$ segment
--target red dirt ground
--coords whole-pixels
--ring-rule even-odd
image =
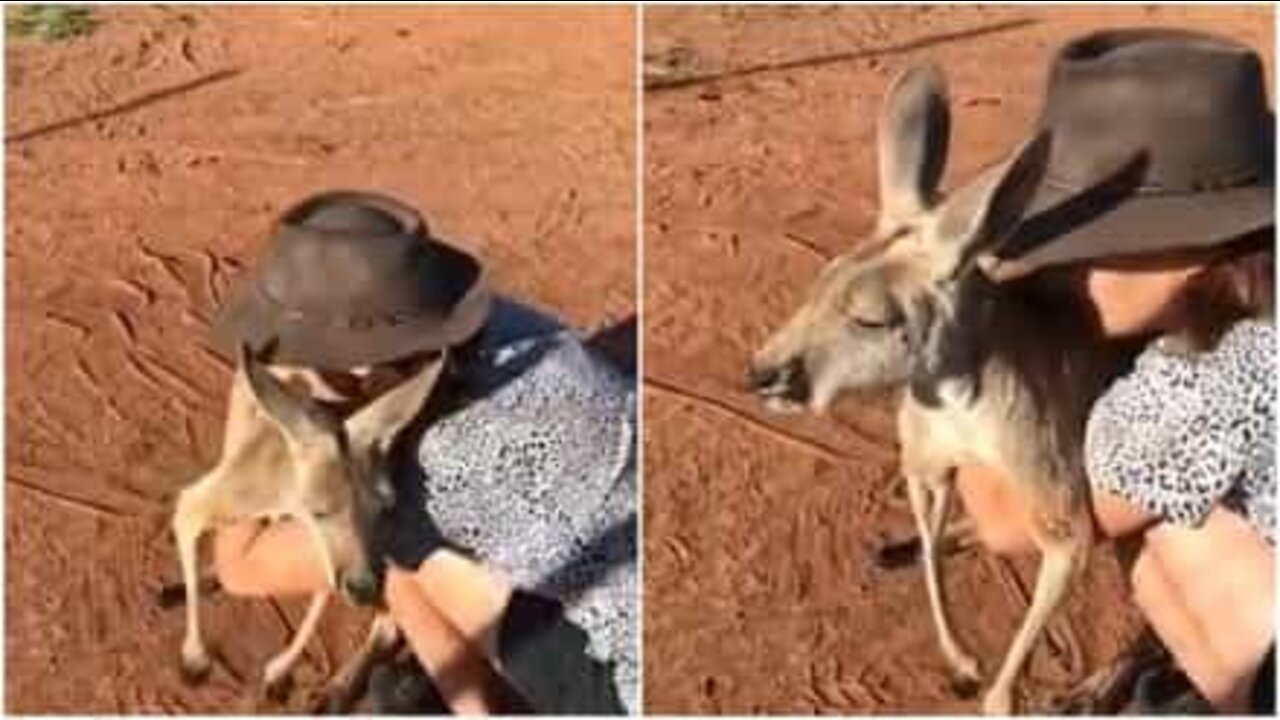
[[[748,355],[793,308],[824,259],[845,250],[870,227],[874,208],[873,120],[889,77],[911,62],[930,57],[944,65],[952,84],[955,134],[949,178],[964,177],[1014,145],[1036,112],[1048,58],[1064,39],[1103,25],[1181,24],[1229,34],[1263,51],[1271,65],[1273,17],[1269,9],[953,7],[841,8],[651,8],[644,10],[646,67],[662,83],[693,75],[720,79],[645,92],[645,302],[645,692],[648,711],[660,713],[973,712],[978,703],[954,699],[935,643],[920,570],[880,571],[869,555],[882,537],[904,537],[912,526],[904,502],[890,490],[896,455],[890,402],[849,399],[832,420],[768,415],[741,390]],[[1104,548],[1052,627],[1053,642],[1036,649],[1025,686],[1038,704],[1115,655],[1136,627],[1115,562]],[[951,560],[947,580],[959,635],[975,649],[989,673],[1000,660],[1022,616],[1034,562],[1019,562],[1015,572],[980,552]]]
[[[99,713],[278,710],[258,696],[258,674],[301,615],[302,603],[219,599],[204,605],[208,631],[224,658],[205,687],[186,689],[175,671],[184,618],[154,606],[154,592],[179,574],[166,519],[175,491],[215,460],[230,370],[206,349],[207,322],[232,281],[255,259],[274,215],[309,192],[338,186],[379,188],[419,204],[437,234],[472,249],[491,262],[498,286],[590,329],[635,313],[635,17],[632,8],[507,10],[314,8],[100,8],[101,28],[89,37],[56,44],[11,39],[7,47],[7,239],[6,708],[9,712]],[[331,615],[300,669],[291,709],[355,646],[366,615],[346,609]]]

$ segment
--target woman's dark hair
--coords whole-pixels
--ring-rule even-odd
[[[1273,226],[1243,236],[1227,245],[1223,254],[1211,262],[1204,271],[1192,279],[1181,301],[1188,312],[1189,323],[1182,336],[1186,349],[1201,352],[1212,349],[1226,332],[1238,321],[1250,318],[1273,318],[1275,306],[1275,231]]]

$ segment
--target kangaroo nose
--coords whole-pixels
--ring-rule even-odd
[[[747,369],[746,380],[748,389],[757,392],[768,388],[778,383],[782,372],[779,367],[772,366],[766,367],[759,367],[751,364]]]
[[[359,604],[374,604],[378,599],[378,583],[376,577],[371,573],[359,573],[344,578],[343,583],[346,594],[353,601]]]
[[[747,381],[751,390],[759,395],[767,397],[781,397],[800,402],[806,401],[809,393],[808,375],[802,358],[793,358],[784,364],[768,367],[752,366],[748,371]]]

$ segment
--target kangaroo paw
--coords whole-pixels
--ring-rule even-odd
[[[977,696],[981,688],[981,684],[979,680],[967,677],[952,677],[949,687],[953,695],[961,699],[971,699]]]
[[[194,656],[184,656],[180,662],[180,674],[184,683],[192,686],[201,684],[207,680],[211,672],[212,664],[210,660],[206,655]]]
[[[920,558],[920,540],[914,537],[906,540],[884,543],[877,550],[875,556],[875,563],[880,569],[893,570],[909,567],[916,564]]]

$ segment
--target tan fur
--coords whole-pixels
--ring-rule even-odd
[[[939,575],[938,546],[951,497],[954,470],[962,464],[986,465],[1011,483],[1015,493],[1030,509],[1032,540],[1043,556],[1029,611],[984,701],[985,712],[1002,715],[1013,710],[1013,687],[1031,649],[1077,573],[1084,567],[1092,538],[1087,481],[1082,464],[1083,433],[1090,403],[1098,396],[1125,361],[1123,352],[1100,345],[1081,319],[1048,323],[1034,322],[1015,305],[1001,308],[983,332],[1000,341],[982,367],[981,391],[968,407],[946,404],[939,408],[924,407],[907,393],[898,411],[902,469],[907,479],[918,530],[935,624],[945,656],[962,677],[978,680],[978,663],[954,640],[946,614]]]
[[[210,529],[248,520],[274,521],[286,517],[297,521],[308,530],[330,586],[314,595],[305,617],[290,645],[267,664],[264,679],[269,691],[278,690],[314,632],[334,590],[346,590],[348,582],[377,585],[367,544],[371,525],[380,511],[378,491],[390,492],[384,460],[394,438],[418,412],[438,378],[444,363],[443,358],[427,364],[421,371],[342,422],[328,425],[308,417],[305,399],[294,397],[288,388],[295,374],[282,371],[285,381],[276,378],[244,349],[232,383],[222,454],[216,466],[180,492],[172,520],[186,592],[187,628],[181,655],[184,676],[193,681],[203,678],[211,665],[199,628],[197,551],[200,537]],[[382,637],[384,620],[375,621],[373,635]]]
[[[1122,367],[1128,355],[1102,341],[1088,312],[1065,304],[1042,303],[1024,290],[997,286],[980,273],[977,260],[1014,229],[1048,161],[1048,136],[1026,143],[1009,162],[985,172],[944,199],[937,197],[935,185],[946,142],[945,90],[940,71],[927,68],[908,71],[891,86],[880,130],[882,212],[872,247],[834,260],[821,275],[804,304],[752,359],[752,382],[773,404],[785,407],[801,402],[821,413],[841,391],[911,383],[898,411],[901,462],[919,535],[933,622],[945,657],[962,681],[978,682],[979,664],[953,635],[939,576],[939,545],[946,534],[955,468],[964,464],[985,464],[1008,478],[1014,492],[1031,509],[1033,539],[1043,556],[1030,608],[982,704],[990,715],[1012,712],[1014,686],[1032,646],[1088,556],[1092,530],[1082,458],[1083,433],[1090,405]]]

